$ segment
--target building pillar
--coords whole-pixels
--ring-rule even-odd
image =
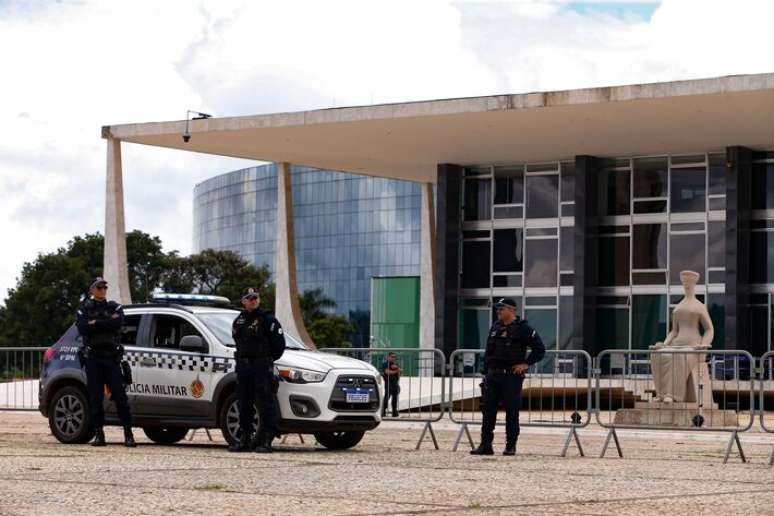
[[[436,204],[436,251],[435,290],[436,310],[435,347],[443,351],[447,357],[458,347],[459,276],[459,263],[461,228],[461,201],[462,167],[451,164],[440,164],[437,169]]]
[[[292,196],[291,169],[289,162],[277,163],[277,226],[275,264],[274,268],[276,289],[275,316],[286,330],[306,344],[314,347],[314,343],[305,328],[300,305],[297,284]]]
[[[436,235],[433,184],[429,183],[422,183],[421,222],[421,261],[420,284],[420,349],[435,349],[436,316],[435,301],[435,255]]]
[[[131,292],[129,287],[124,208],[124,200],[122,176],[121,146],[120,141],[107,135],[107,167],[105,209],[105,227],[103,269],[103,276],[110,286],[109,298],[121,304],[131,304]]]
[[[575,186],[574,265],[574,282],[573,335],[570,349],[583,349],[593,356],[605,347],[605,343],[596,343],[596,288],[598,284],[598,239],[596,227],[596,181],[599,168],[599,160],[591,156],[580,155],[575,157],[576,182]]]
[[[749,307],[750,301],[750,241],[752,194],[752,151],[746,147],[735,146],[726,148],[727,177],[726,182],[726,242],[725,332],[724,349],[745,349],[751,352]]]

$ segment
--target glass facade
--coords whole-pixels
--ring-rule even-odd
[[[418,276],[420,271],[420,185],[415,183],[362,176],[293,166],[292,178],[298,289],[302,291],[319,288],[337,303],[335,312],[348,317],[357,330],[351,341],[354,346],[368,346],[370,310],[370,281],[373,276]],[[277,185],[275,165],[265,165],[217,176],[196,186],[194,194],[194,253],[209,248],[235,251],[253,263],[274,268]]]
[[[696,294],[706,304],[715,328],[714,347],[724,348],[726,272],[726,193],[728,172],[725,153],[603,159],[593,179],[586,182],[585,197],[593,208],[585,230],[591,227],[598,261],[592,264],[594,280],[594,343],[585,343],[587,351],[610,348],[643,349],[665,338],[670,328],[670,313],[683,294],[679,272],[692,269],[701,275]],[[520,313],[538,328],[549,348],[566,349],[583,345],[574,322],[574,268],[575,250],[575,161],[558,161],[538,164],[467,167],[463,179],[463,212],[460,279],[460,314],[467,322],[457,344],[461,347],[482,347],[486,334],[479,329],[492,320],[489,300],[507,296],[517,299]],[[774,348],[774,154],[757,152],[753,157],[751,198],[738,201],[752,209],[750,249],[738,251],[749,255],[751,300],[750,320],[738,322],[750,326],[752,343],[738,346],[759,353]]]

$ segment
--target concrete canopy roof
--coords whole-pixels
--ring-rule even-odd
[[[572,159],[575,155],[620,156],[719,151],[730,145],[744,145],[757,150],[774,150],[774,73],[651,84],[415,102],[189,121],[190,143],[182,142],[185,121],[160,122],[106,126],[102,134],[127,142],[264,161],[284,162],[324,169],[424,182],[435,182],[437,164],[517,163]]]

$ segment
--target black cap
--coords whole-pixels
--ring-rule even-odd
[[[90,289],[92,289],[102,285],[106,286],[109,284],[101,277],[96,277],[90,286]]]
[[[257,288],[249,287],[243,290],[241,299],[254,299],[259,297],[259,293]]]
[[[516,303],[513,299],[509,298],[500,298],[495,304],[496,307],[506,306],[514,309],[514,311],[517,307]]]

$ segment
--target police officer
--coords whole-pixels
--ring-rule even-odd
[[[503,455],[515,455],[517,441],[519,434],[519,410],[521,402],[521,391],[525,373],[531,365],[540,361],[545,356],[545,348],[537,332],[528,325],[526,320],[522,320],[516,316],[516,304],[512,299],[502,298],[496,303],[497,311],[497,319],[489,331],[485,354],[486,375],[482,387],[482,407],[483,417],[480,445],[470,453],[474,455],[490,455],[494,453],[492,445],[497,414],[498,403],[502,400],[506,411],[506,445]]]
[[[273,361],[281,355],[285,345],[283,331],[278,321],[270,314],[259,308],[260,300],[257,289],[249,288],[243,292],[241,302],[244,308],[234,320],[232,332],[236,345],[235,359],[236,363],[238,406],[241,435],[240,440],[228,449],[234,452],[249,451],[251,448],[260,453],[272,452],[272,441],[277,432],[274,402],[275,384]],[[251,440],[255,403],[258,408],[260,429]]]
[[[132,421],[120,365],[123,354],[123,348],[119,342],[119,334],[124,315],[121,305],[106,299],[108,283],[99,276],[92,283],[89,290],[89,298],[82,303],[77,312],[76,325],[83,339],[82,356],[86,374],[91,416],[96,432],[92,446],[105,446],[103,395],[104,386],[107,385],[111,394],[111,399],[115,402],[119,418],[124,428],[124,440],[127,447],[136,447],[131,428]]]

